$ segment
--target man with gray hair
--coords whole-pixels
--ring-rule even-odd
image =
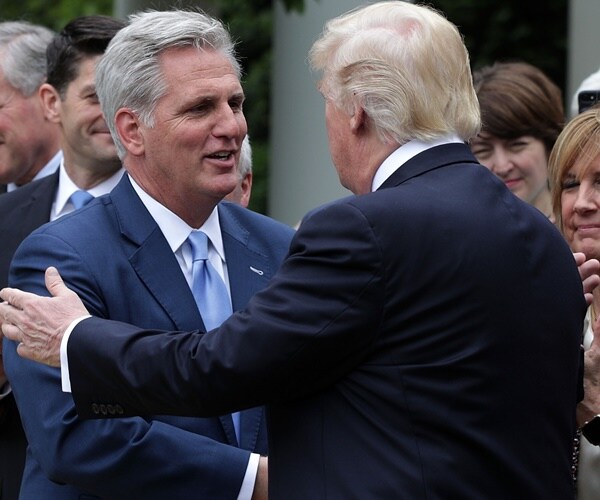
[[[61,159],[60,148],[60,130],[58,125],[46,119],[37,89],[46,81],[46,48],[55,34],[50,29],[23,21],[8,21],[0,23],[0,183],[3,191],[12,190],[19,186],[52,173],[57,169]]]
[[[95,418],[94,403],[109,405],[119,414],[173,413],[203,416],[263,403],[269,406],[269,498],[274,499],[573,499],[571,470],[575,412],[580,387],[581,327],[587,305],[574,258],[562,236],[540,211],[515,197],[491,172],[477,162],[466,143],[480,129],[480,116],[466,48],[457,27],[431,8],[400,1],[384,1],[368,5],[331,20],[310,51],[311,66],[323,74],[318,86],[325,99],[325,118],[331,155],[341,183],[355,194],[317,209],[305,217],[292,242],[290,252],[268,287],[250,300],[247,307],[210,332],[163,332],[87,316],[76,294],[66,288],[54,268],[46,273],[52,299],[6,288],[0,296],[11,304],[0,304],[3,334],[22,343],[18,353],[57,366],[61,357],[65,389],[70,387],[79,415]]]
[[[252,150],[249,138],[247,134],[242,144],[238,166],[239,179],[237,184],[233,191],[228,194],[224,199],[239,204],[244,207],[248,207],[251,195],[253,177],[252,166]]]
[[[23,21],[0,22],[0,194],[52,173],[57,169],[61,159],[60,146],[60,128],[46,119],[38,92],[39,88],[46,80],[46,47],[55,35],[50,29]],[[0,356],[0,498],[17,498],[24,462],[26,442],[16,405],[5,375]]]
[[[126,173],[111,193],[41,228],[24,240],[12,261],[8,283],[41,293],[44,288],[44,269],[56,264],[97,316],[174,329],[190,329],[199,324],[214,326],[245,304],[254,293],[265,286],[287,252],[293,229],[233,203],[218,203],[238,184],[240,149],[247,132],[239,66],[229,34],[219,21],[198,12],[174,11],[137,13],[114,37],[95,67],[95,85],[81,85],[82,94],[101,107]],[[4,343],[4,362],[22,412],[32,448],[27,493],[32,498],[68,499],[85,497],[113,498],[239,500],[266,499],[267,441],[265,413],[262,406],[202,419],[153,416],[102,421],[77,418],[71,397],[60,390],[60,371],[18,358],[14,343]],[[202,282],[199,266],[209,268],[210,284],[218,283],[224,300],[219,319],[205,304],[214,297]],[[88,128],[106,133],[104,122],[93,121]],[[114,406],[98,402],[98,412],[114,412]],[[198,255],[195,238],[203,239],[205,255]]]

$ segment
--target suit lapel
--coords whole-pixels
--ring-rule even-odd
[[[227,204],[220,204],[218,207],[220,223],[229,278],[232,302],[234,312],[243,309],[254,294],[264,288],[275,271],[266,255],[252,244],[252,235],[236,218]],[[240,447],[247,450],[255,449],[262,421],[264,417],[264,411],[262,407],[243,410],[240,414],[240,430],[241,438]],[[224,427],[231,425],[232,436],[235,440],[235,435],[231,418],[228,422],[224,422]]]
[[[128,241],[131,248],[129,260],[136,273],[173,322],[176,330],[186,330],[205,329],[192,294],[175,257],[163,234],[135,192],[127,176],[124,177],[111,194],[123,236]],[[241,445],[246,449],[254,450],[260,426],[253,424],[257,419],[261,420],[263,411],[261,407],[243,412],[240,419],[244,438]],[[235,255],[243,246],[236,237],[235,251],[230,248],[229,238],[224,237],[225,250],[230,278],[234,310],[240,308],[235,305],[246,296],[244,281],[237,279],[231,280],[231,276],[238,274],[240,265],[236,263],[233,268],[229,267],[230,255]],[[236,436],[231,415],[218,416],[229,445],[239,446]],[[253,290],[257,286],[254,282],[249,287]],[[248,436],[244,430],[248,428]],[[174,289],[180,292],[173,293]]]
[[[253,295],[264,288],[276,270],[265,254],[261,252],[261,249],[252,244],[252,235],[236,218],[227,204],[220,204],[218,207],[220,224],[222,235],[231,291],[233,311],[237,311],[244,308]]]
[[[462,143],[450,143],[434,147],[426,150],[418,154],[409,160],[394,172],[382,185],[379,189],[383,189],[396,186],[414,177],[424,174],[424,173],[456,163],[473,163],[479,165],[467,145]]]
[[[24,186],[30,190],[28,199],[24,200],[20,208],[21,213],[18,219],[22,222],[21,226],[23,233],[23,238],[29,234],[36,228],[46,223],[50,220],[50,214],[58,186],[59,175],[58,171],[30,186]]]
[[[124,176],[111,194],[125,243],[130,249],[128,257],[131,265],[141,280],[173,322],[177,330],[193,330],[204,327],[191,292],[177,261],[163,234],[135,192],[127,176]],[[175,289],[179,293],[172,293]]]

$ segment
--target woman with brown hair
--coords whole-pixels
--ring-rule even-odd
[[[480,105],[482,120],[482,130],[470,143],[472,151],[478,160],[502,180],[510,190],[520,198],[536,207],[553,221],[547,170],[548,157],[564,122],[564,111],[561,91],[540,69],[525,62],[498,62],[492,65],[481,68],[473,73],[474,84]]]

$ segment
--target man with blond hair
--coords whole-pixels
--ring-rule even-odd
[[[576,402],[578,398],[581,328],[586,306],[576,264],[566,242],[543,214],[520,200],[474,158],[465,142],[478,132],[481,123],[466,49],[457,28],[432,9],[400,1],[377,2],[331,20],[309,53],[312,66],[323,73],[319,86],[323,95],[330,150],[341,183],[355,194],[317,209],[303,220],[284,263],[269,285],[220,327],[200,336],[198,331],[167,333],[84,316],[87,312],[51,269],[46,276],[53,298],[41,298],[11,289],[0,293],[11,305],[0,305],[4,334],[21,342],[19,353],[57,366],[63,344],[62,377],[68,377],[79,414],[94,418],[94,402],[110,403],[126,414],[145,414],[152,411],[205,415],[265,403],[269,413],[269,497],[273,499],[446,499],[573,498],[571,464]]]

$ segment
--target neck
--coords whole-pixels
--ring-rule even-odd
[[[88,190],[108,179],[118,171],[121,167],[120,161],[98,162],[93,169],[76,167],[72,164],[68,164],[65,158],[65,170],[73,183],[80,189]]]
[[[553,220],[554,218],[552,207],[552,203],[550,191],[545,189],[534,199],[532,204],[537,208],[549,218]]]

